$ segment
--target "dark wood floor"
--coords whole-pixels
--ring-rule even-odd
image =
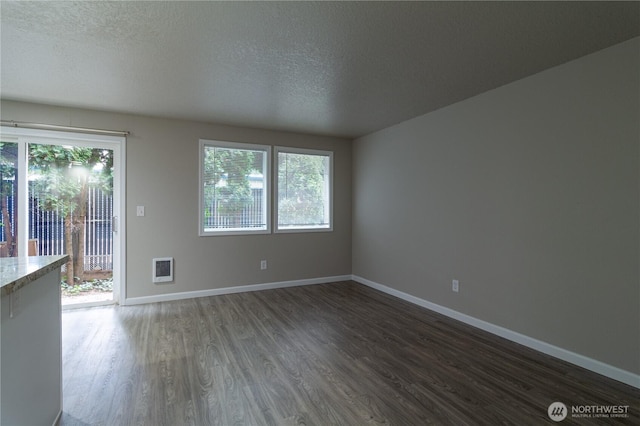
[[[61,425],[331,425],[395,424],[400,425],[554,424],[547,415],[548,405],[556,400],[571,405],[629,405],[629,417],[621,419],[576,419],[569,416],[561,424],[640,424],[639,390],[544,355],[353,282],[345,282],[125,307],[104,307],[63,312],[64,411]]]

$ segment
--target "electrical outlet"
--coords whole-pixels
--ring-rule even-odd
[[[145,215],[145,207],[143,206],[137,206],[136,209],[136,213],[138,217],[144,217]]]
[[[261,260],[260,265],[260,269],[262,270],[266,270],[267,268],[267,260]]]
[[[459,292],[459,281],[454,279],[453,281],[452,279],[452,291],[455,292]]]

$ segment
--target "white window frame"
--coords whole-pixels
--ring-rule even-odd
[[[333,208],[334,204],[333,200],[334,194],[333,176],[334,172],[334,160],[332,151],[290,147],[276,146],[274,154],[274,198],[275,202],[274,217],[274,233],[281,233],[322,232],[329,232],[333,231]],[[329,195],[328,199],[329,205],[327,206],[329,219],[329,226],[313,226],[309,225],[305,226],[280,228],[278,219],[279,201],[279,197],[278,193],[279,187],[278,177],[279,171],[279,153],[303,154],[310,155],[325,156],[329,157],[328,187]]]
[[[271,233],[271,161],[272,151],[271,146],[265,145],[213,140],[199,139],[199,201],[198,212],[199,236],[217,236],[240,235],[248,235],[267,234]],[[206,147],[216,147],[229,149],[248,150],[255,150],[264,151],[264,176],[263,199],[266,204],[264,209],[265,221],[265,228],[250,229],[246,228],[233,228],[229,229],[205,230],[204,211],[204,155]]]

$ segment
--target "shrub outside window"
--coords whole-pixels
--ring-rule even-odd
[[[271,150],[269,146],[207,140],[200,140],[199,236],[217,235],[262,234],[270,232],[270,162]]]
[[[333,226],[332,221],[332,182],[333,152],[281,147],[276,147],[276,177],[277,181],[276,188],[277,193],[276,198],[276,232],[325,231],[331,231]]]

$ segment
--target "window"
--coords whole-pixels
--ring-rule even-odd
[[[277,182],[277,215],[276,232],[299,231],[328,231],[332,230],[332,178],[333,152],[277,147],[276,151],[277,161],[277,170],[276,174]]]
[[[271,148],[267,146],[205,140],[200,140],[200,202],[199,211],[201,236],[264,233],[270,233],[269,200],[269,184]]]
[[[0,138],[0,258],[5,257],[17,257],[18,253],[16,240],[17,234],[16,224],[17,208],[17,186],[19,149],[17,143],[9,142],[4,142]]]

